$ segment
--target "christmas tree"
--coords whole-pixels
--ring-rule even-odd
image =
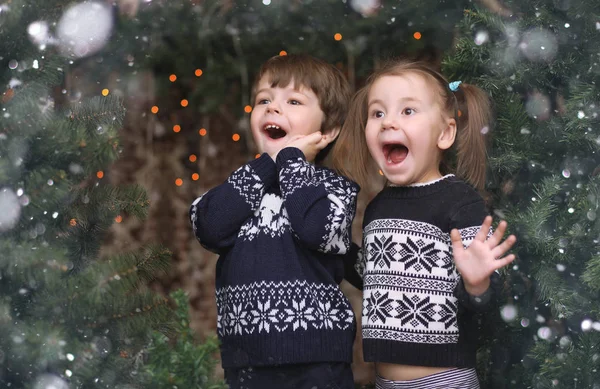
[[[103,66],[95,66],[101,74],[118,71],[123,77],[149,71],[156,85],[155,98],[135,120],[148,120],[155,149],[176,155],[184,175],[164,177],[188,202],[219,182],[256,152],[249,132],[250,92],[254,73],[269,56],[306,51],[341,67],[355,88],[388,56],[411,56],[429,60],[450,78],[479,85],[493,97],[497,120],[488,129],[492,139],[487,188],[495,219],[506,219],[519,240],[515,250],[519,260],[503,272],[508,293],[495,315],[486,318],[478,367],[482,388],[595,388],[599,383],[599,284],[598,225],[598,133],[600,4],[590,0],[486,1],[477,2],[362,0],[131,1],[119,0],[120,14],[111,40],[103,36]],[[97,176],[118,153],[116,130],[123,111],[112,90],[80,105],[71,103],[78,98],[58,88],[49,94],[47,85],[58,85],[69,65],[63,60],[88,56],[101,49],[69,43],[60,48],[61,58],[38,46],[51,45],[47,24],[36,24],[31,7],[19,7],[14,0],[2,10],[3,55],[4,84],[0,172],[2,182],[0,204],[10,204],[0,218],[1,240],[8,257],[2,259],[3,315],[1,326],[12,335],[0,341],[6,359],[13,363],[0,379],[37,378],[30,365],[67,379],[67,369],[80,383],[93,376],[117,379],[101,373],[112,363],[125,369],[139,352],[130,336],[110,338],[110,356],[90,358],[91,370],[73,368],[82,351],[51,359],[36,334],[59,333],[53,338],[75,343],[84,351],[102,349],[106,328],[96,323],[116,323],[108,319],[135,307],[102,307],[82,285],[109,285],[112,294],[116,285],[141,285],[145,282],[89,282],[102,273],[105,281],[124,271],[102,270],[121,259],[95,261],[102,233],[116,218],[141,212],[142,193],[109,186]],[[174,378],[164,370],[164,337],[153,339],[151,349],[160,351],[148,360],[155,376],[172,383]],[[44,11],[44,20],[59,20],[66,11],[54,4]],[[25,45],[11,34],[24,34],[24,24],[36,46]],[[160,234],[166,241],[173,232],[168,222]],[[358,381],[366,382],[370,376],[355,369]],[[46,269],[44,278],[32,278],[37,268]],[[48,266],[48,257],[57,260],[53,273]],[[362,188],[367,198],[373,189]],[[185,355],[185,346],[175,352]]]
[[[100,249],[113,223],[119,223],[125,218],[143,218],[149,203],[146,192],[138,186],[116,187],[109,184],[104,172],[119,155],[120,147],[117,133],[125,113],[122,101],[106,90],[96,97],[84,98],[65,85],[66,76],[81,60],[98,52],[108,39],[113,10],[102,3],[83,3],[71,5],[64,1],[33,2],[14,0],[0,4],[0,78],[4,89],[1,100],[0,135],[0,296],[0,386],[4,388],[138,388],[141,381],[136,375],[145,356],[153,331],[168,333],[172,326],[167,298],[149,290],[147,284],[166,271],[170,262],[170,253],[162,247],[150,247],[113,256],[103,256]]]
[[[517,249],[519,259],[506,275],[510,292],[509,300],[500,312],[509,329],[495,336],[489,357],[503,362],[503,378],[490,377],[497,387],[574,388],[594,388],[600,383],[598,349],[600,338],[598,287],[600,258],[598,254],[599,225],[597,218],[600,184],[598,176],[600,135],[598,129],[600,67],[598,63],[600,3],[590,1],[507,2],[514,18],[503,18],[481,11],[467,11],[460,25],[461,34],[453,53],[446,59],[444,69],[453,78],[480,85],[491,95],[496,106],[497,118],[493,131],[488,185],[497,217],[505,218],[520,239]]]
[[[488,130],[492,136],[488,182],[489,202],[497,219],[507,219],[511,232],[518,234],[518,262],[504,272],[508,295],[498,312],[497,322],[481,335],[485,342],[479,355],[479,372],[483,387],[593,387],[597,376],[598,280],[598,223],[596,219],[598,195],[598,88],[598,36],[600,12],[596,1],[548,1],[466,3],[369,1],[274,2],[267,1],[229,2],[204,1],[191,4],[155,2],[139,8],[134,25],[148,33],[135,58],[143,58],[137,65],[153,69],[164,97],[161,105],[174,110],[180,100],[172,99],[174,89],[187,98],[197,115],[188,127],[203,128],[201,119],[219,112],[231,115],[230,125],[218,128],[227,135],[213,138],[218,147],[234,147],[251,157],[254,151],[246,123],[253,72],[269,56],[291,52],[308,52],[341,66],[355,87],[387,56],[416,56],[436,62],[443,51],[442,71],[451,79],[478,84],[492,96],[498,118]],[[190,153],[202,148],[203,140],[195,130],[176,135],[190,146]],[[190,171],[217,165],[213,158],[200,164],[184,162]],[[183,76],[182,85],[174,85],[168,75]],[[202,77],[194,76],[194,69],[202,69]]]

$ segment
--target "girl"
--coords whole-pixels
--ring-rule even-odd
[[[477,329],[476,314],[492,307],[500,284],[496,270],[514,261],[514,255],[503,256],[517,240],[512,235],[502,242],[507,223],[501,222],[494,234],[490,232],[492,218],[487,215],[483,199],[473,187],[483,189],[485,176],[485,140],[491,116],[490,102],[484,92],[473,86],[458,82],[451,84],[439,73],[420,62],[393,62],[376,72],[355,96],[345,125],[334,151],[334,164],[339,171],[362,185],[367,185],[373,160],[389,183],[366,208],[363,223],[363,243],[357,267],[360,279],[355,279],[354,286],[364,286],[362,327],[364,359],[375,363],[377,374],[376,388],[479,388],[475,367]],[[448,172],[455,160],[455,175]]]

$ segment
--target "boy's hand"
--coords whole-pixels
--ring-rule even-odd
[[[305,135],[300,135],[292,137],[282,148],[291,147],[295,147],[299,149],[304,153],[305,157],[308,162],[313,162],[318,152],[325,148],[329,143],[325,137],[324,138],[321,132],[316,132],[311,134]],[[272,156],[273,160],[276,160],[277,154]]]
[[[484,293],[488,288],[490,284],[490,277],[494,271],[511,263],[515,258],[514,254],[510,254],[504,257],[501,257],[516,243],[516,237],[511,235],[501,243],[502,238],[506,230],[507,224],[505,221],[501,221],[493,235],[486,240],[492,223],[492,216],[487,216],[480,229],[472,242],[466,250],[463,245],[460,234],[455,228],[451,232],[451,237],[455,264],[458,271],[461,275],[466,290],[470,295],[478,296]]]

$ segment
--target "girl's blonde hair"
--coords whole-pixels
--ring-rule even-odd
[[[362,186],[367,185],[372,174],[374,165],[368,150],[364,132],[368,117],[368,96],[371,88],[375,81],[384,76],[401,76],[408,73],[415,73],[424,77],[439,93],[439,104],[445,112],[456,119],[457,127],[456,139],[452,148],[455,152],[444,152],[440,168],[443,174],[452,172],[478,189],[483,190],[485,183],[487,148],[487,137],[492,117],[491,103],[487,93],[475,86],[461,83],[455,92],[450,90],[448,81],[444,76],[424,62],[400,60],[389,62],[370,76],[365,85],[353,96],[348,114],[333,151],[333,166],[342,174],[354,180]]]

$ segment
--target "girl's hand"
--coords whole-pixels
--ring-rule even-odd
[[[507,224],[505,221],[501,221],[492,236],[487,239],[491,226],[492,221],[492,217],[488,215],[485,219],[480,229],[472,242],[467,249],[464,248],[460,234],[455,228],[451,232],[451,236],[455,265],[463,280],[463,282],[468,293],[473,296],[478,296],[484,293],[488,288],[490,284],[490,277],[494,271],[503,267],[511,263],[515,258],[514,254],[503,256],[516,242],[516,238],[513,234],[502,242],[502,238],[506,230]]]

